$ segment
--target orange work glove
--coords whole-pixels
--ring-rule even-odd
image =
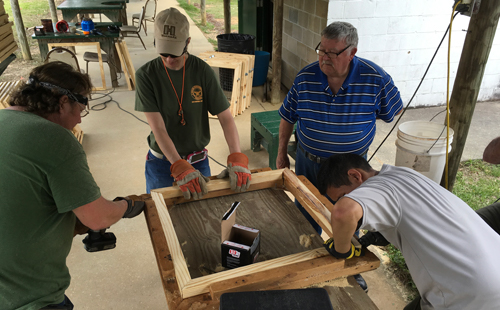
[[[231,188],[234,191],[239,192],[243,192],[247,190],[250,185],[251,179],[251,173],[248,167],[248,158],[245,154],[236,152],[229,155],[227,161],[228,167],[221,172],[216,178],[225,178],[229,176]]]
[[[171,165],[170,170],[178,185],[182,191],[185,199],[189,199],[192,197],[195,199],[201,199],[203,195],[208,193],[207,185],[206,184],[209,180],[208,178],[202,175],[200,171],[193,168],[194,167],[182,158]]]

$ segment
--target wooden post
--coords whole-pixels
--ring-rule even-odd
[[[452,93],[450,100],[450,126],[454,131],[452,146],[452,150],[449,155],[448,168],[448,190],[452,190],[456,177],[472,118],[486,65],[492,45],[500,14],[500,6],[496,0],[484,0],[480,2],[480,7],[478,13],[472,15],[465,40],[463,49],[456,76]],[[445,179],[445,171],[441,183],[444,187]]]
[[[32,60],[32,58],[27,40],[24,26],[19,5],[18,0],[10,0],[11,4],[11,7],[13,15],[19,42],[22,51],[23,57],[26,60]]]
[[[200,0],[200,6],[201,20],[201,24],[204,26],[206,26],[206,13],[205,4],[205,0]]]
[[[276,104],[280,103],[281,83],[281,72],[282,50],[282,39],[283,17],[283,0],[275,0],[273,9],[274,13],[273,32],[273,39],[272,62],[272,70],[271,103]]]
[[[51,14],[52,21],[53,23],[54,31],[56,31],[55,26],[58,21],[58,19],[56,7],[54,1],[55,0],[48,0],[50,10]]]
[[[227,34],[231,33],[231,17],[230,4],[230,0],[224,0],[224,17],[225,33]]]

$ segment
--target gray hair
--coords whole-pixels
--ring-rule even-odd
[[[357,47],[358,41],[358,37],[357,30],[351,23],[338,21],[330,24],[321,32],[321,36],[327,39],[341,40],[345,40],[346,45],[351,45],[351,47]]]

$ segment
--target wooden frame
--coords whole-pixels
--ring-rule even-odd
[[[234,71],[233,81],[232,92],[230,103],[230,110],[233,117],[238,116],[238,106],[240,101],[240,97],[241,89],[240,90],[241,79],[242,61],[234,59],[209,58],[207,59],[202,59],[208,64],[213,67],[223,68],[228,69],[233,69]]]
[[[228,59],[234,59],[242,61],[242,65],[241,78],[242,82],[240,86],[240,98],[238,108],[238,114],[242,114],[245,109],[250,107],[251,101],[252,90],[254,70],[255,55],[230,53],[220,52],[206,51],[208,52],[201,53],[198,57],[206,61],[211,58]]]
[[[131,62],[130,57],[128,54],[128,51],[124,41],[119,41],[115,43],[115,45],[121,66],[123,70],[128,88],[128,90],[134,90],[135,88],[135,71]]]
[[[104,69],[102,58],[100,43],[98,42],[68,42],[64,43],[47,43],[49,50],[53,48],[53,47],[57,47],[62,46],[60,47],[69,46],[96,46],[99,62],[101,75],[102,83],[102,87],[94,87],[93,90],[107,90],[106,85]]]
[[[203,302],[208,305],[215,304],[222,293],[233,291],[273,289],[298,288],[322,282],[343,276],[351,275],[377,268],[381,262],[368,250],[365,256],[353,258],[349,260],[337,259],[330,256],[323,247],[262,262],[193,279],[190,276],[186,262],[168,211],[168,206],[186,202],[179,188],[176,186],[167,188],[153,190],[151,194],[153,201],[147,199],[145,213],[159,268],[162,278],[169,309],[188,309],[194,302]],[[330,211],[315,194],[316,189],[303,181],[288,169],[277,170],[252,173],[252,182],[248,191],[270,188],[280,188],[291,191],[306,210],[313,216],[328,235],[332,235],[328,218]],[[228,179],[213,179],[208,184],[208,193],[203,199],[223,196],[233,194]]]

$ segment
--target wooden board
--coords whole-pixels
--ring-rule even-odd
[[[9,57],[12,53],[16,51],[18,47],[16,43],[17,42],[11,42],[8,46],[0,51],[0,62],[4,61],[7,57]]]
[[[2,14],[4,15],[0,15],[0,26],[6,24],[8,21],[8,14]]]
[[[177,236],[168,209],[177,208],[172,205],[173,201],[184,202],[179,189],[175,187],[153,190],[152,194],[153,202],[148,201],[145,214],[155,250],[157,261],[162,278],[169,309],[187,309],[196,303],[202,303],[208,309],[216,309],[217,297],[224,292],[233,288],[235,281],[240,283],[246,277],[250,277],[252,285],[249,290],[259,286],[265,289],[271,287],[295,287],[305,283],[312,284],[342,276],[355,274],[377,268],[381,262],[369,251],[362,257],[356,257],[346,261],[332,258],[323,247],[260,262],[228,271],[220,272],[196,278],[191,278],[188,265],[183,255],[183,248]],[[249,190],[271,187],[278,187],[284,184],[302,184],[293,173],[288,173],[285,169],[266,172],[262,172],[252,175],[252,183]],[[229,180],[211,180],[208,184],[210,197],[218,197],[228,195],[229,187]],[[282,278],[278,275],[288,274],[293,266],[317,266],[317,272],[304,270],[291,277]],[[319,202],[307,202],[309,195],[304,195],[296,197],[302,205],[314,205]],[[300,185],[295,188],[306,192]],[[275,284],[279,279],[275,277],[282,279],[279,285]],[[324,264],[332,264],[326,268]],[[165,234],[158,233],[161,229]]]
[[[0,26],[0,35],[1,35],[9,31],[10,30],[12,30],[13,22],[12,21],[5,24]]]
[[[132,62],[126,42],[123,40],[122,40],[118,42],[121,46],[121,49],[124,56],[124,60],[127,66],[127,68],[129,72],[129,74],[132,80],[133,85],[136,85],[135,74],[135,69]]]
[[[10,96],[15,89],[22,81],[17,81],[13,82],[0,82],[0,109],[1,109],[9,107],[8,101],[9,101]]]
[[[125,77],[126,82],[128,87],[128,90],[134,90],[134,86],[131,81],[129,74],[129,70],[125,62],[124,57],[125,57],[122,50],[122,45],[118,42],[116,42],[115,45],[117,52]]]
[[[100,69],[102,82],[102,87],[95,87],[92,89],[97,90],[107,90],[106,85],[104,69],[102,58],[100,43],[98,42],[68,42],[64,43],[47,43],[49,50],[53,48],[54,47],[77,46],[96,46],[98,58],[99,60]]]

